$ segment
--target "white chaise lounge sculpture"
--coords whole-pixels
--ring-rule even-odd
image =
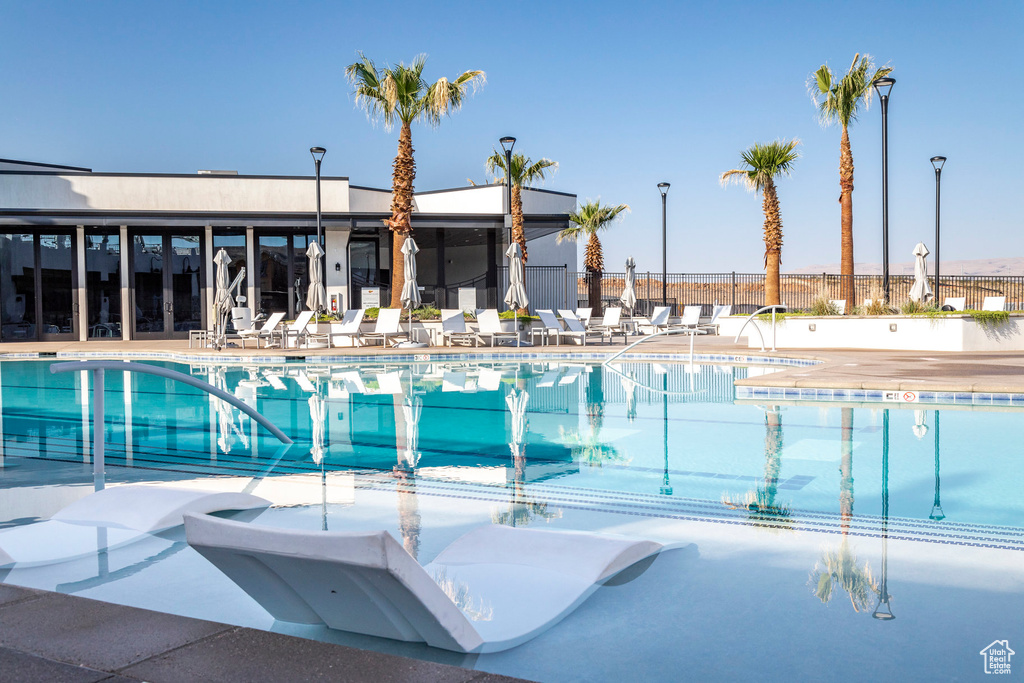
[[[278,620],[323,625],[340,630],[411,642],[423,642],[435,647],[463,653],[496,652],[512,648],[539,635],[571,612],[603,583],[666,547],[656,542],[579,532],[561,532],[488,525],[472,530],[449,545],[429,564],[421,567],[387,531],[356,533],[288,530],[243,523],[206,516],[185,515],[187,542],[214,564]]]
[[[160,486],[122,485],[97,491],[65,507],[45,521],[14,527],[0,531],[0,566],[34,567],[63,562],[128,544],[181,525],[186,512],[205,514],[213,512],[256,510],[261,511],[271,504],[266,499],[243,493],[221,493]]]

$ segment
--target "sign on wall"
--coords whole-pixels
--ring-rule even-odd
[[[379,287],[362,287],[362,308],[380,308],[380,301],[381,291]]]
[[[468,312],[475,315],[477,304],[477,289],[472,287],[460,287],[458,290],[458,305],[460,310],[464,312]]]

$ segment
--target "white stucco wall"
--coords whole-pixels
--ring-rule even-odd
[[[349,210],[354,213],[390,213],[391,193],[389,190],[380,190],[354,187],[350,187],[349,194]]]
[[[528,252],[528,266],[566,266],[569,271],[576,271],[577,253],[575,242],[567,241],[557,244],[557,232],[540,238],[528,240],[527,246]]]
[[[576,197],[571,195],[559,194],[525,188],[522,193],[524,214],[551,214],[570,213],[575,209]]]
[[[308,212],[315,204],[315,181],[311,178],[272,178],[206,175],[186,176],[145,176],[78,174],[37,175],[3,174],[0,178],[0,209],[70,210],[81,209],[122,211],[253,212]],[[347,180],[321,180],[322,209],[326,212],[349,212],[349,184]]]
[[[822,317],[799,316],[787,318],[776,326],[776,346],[779,350],[792,349],[826,349],[830,348],[935,351],[1024,351],[1024,317],[1011,317],[1007,323],[988,328],[966,316],[937,318],[889,316],[877,317],[846,317],[836,316]],[[761,328],[767,346],[771,346],[771,324],[763,322],[754,322],[744,332],[749,348],[761,348],[761,339],[752,327],[755,323]],[[720,326],[722,336],[734,336],[745,318],[733,317]],[[895,331],[891,331],[890,325],[895,325]],[[808,328],[814,324],[814,332]]]
[[[414,199],[414,211],[422,213],[437,214],[502,214],[504,210],[504,188],[500,186],[479,186],[462,189],[424,194],[415,194]]]

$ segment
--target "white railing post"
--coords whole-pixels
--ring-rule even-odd
[[[93,400],[93,447],[94,481],[95,490],[102,490],[105,486],[105,458],[104,447],[105,425],[105,411],[104,398],[105,380],[103,368],[97,368],[92,370]]]
[[[104,451],[105,424],[104,395],[104,369],[110,369],[115,371],[136,372],[153,375],[181,382],[202,390],[220,399],[237,408],[266,429],[284,444],[292,444],[293,440],[272,423],[263,415],[233,395],[217,388],[210,384],[180,372],[152,365],[114,361],[72,361],[50,364],[50,371],[54,374],[65,372],[91,371],[93,379],[93,445],[94,479],[96,490],[104,489],[105,464]]]

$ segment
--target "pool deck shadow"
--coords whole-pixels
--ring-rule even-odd
[[[146,681],[153,683],[182,683],[200,681],[215,683],[249,683],[253,681],[320,681],[383,682],[426,681],[446,683],[512,683],[520,679],[279,634],[96,601],[80,597],[0,584],[0,680],[18,683],[64,681],[71,683]]]

